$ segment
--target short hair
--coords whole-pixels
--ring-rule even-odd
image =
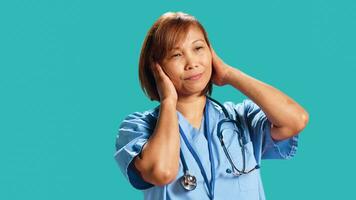
[[[156,61],[159,63],[167,56],[167,54],[174,46],[178,42],[183,38],[185,38],[190,27],[194,26],[198,28],[202,31],[205,40],[210,49],[210,43],[207,34],[205,30],[201,24],[194,16],[181,12],[167,12],[160,16],[152,26],[147,33],[142,46],[140,55],[139,64],[139,78],[141,87],[145,94],[152,100],[161,101],[156,87],[156,82],[153,75],[152,71],[152,67]],[[212,91],[212,81],[210,80],[206,87],[203,91],[203,94],[211,95]]]

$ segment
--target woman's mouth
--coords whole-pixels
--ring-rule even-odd
[[[203,73],[198,73],[200,74],[193,75],[185,79],[186,80],[193,81],[197,80],[201,78]]]

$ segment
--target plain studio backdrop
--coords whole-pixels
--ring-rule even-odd
[[[310,118],[309,124],[300,135],[298,151],[292,160],[263,160],[262,165],[262,177],[267,198],[272,200],[327,199],[349,199],[354,196],[355,164],[354,150],[356,138],[355,123],[355,108],[356,36],[356,3],[352,1],[311,0],[293,1],[163,1],[81,1],[77,0],[33,1],[0,1],[0,200],[34,199],[39,200],[88,199],[142,199],[142,193],[130,186],[121,173],[113,157],[115,150],[115,140],[120,123],[128,114],[153,108],[158,103],[149,101],[140,88],[138,80],[138,59],[143,39],[149,28],[160,15],[168,11],[184,11],[197,17],[205,27],[216,52],[224,61],[246,73],[281,90],[299,103],[309,112]],[[230,86],[215,87],[212,96],[221,101],[241,102],[246,97]]]

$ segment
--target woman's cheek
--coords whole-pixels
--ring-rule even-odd
[[[207,70],[211,72],[213,67],[212,65],[212,61],[210,59],[206,59],[205,67],[206,66],[207,66]]]
[[[206,66],[210,66],[211,68],[212,64],[212,58],[210,54],[208,53],[206,53],[204,57],[205,65]]]

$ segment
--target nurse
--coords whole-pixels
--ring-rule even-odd
[[[274,87],[256,79],[227,64],[216,55],[208,39],[205,29],[193,16],[180,12],[169,12],[162,15],[153,25],[148,32],[142,47],[139,64],[139,77],[142,88],[149,98],[159,102],[159,106],[144,112],[136,112],[127,116],[121,123],[117,137],[115,158],[122,172],[132,186],[143,191],[145,200],[189,199],[210,200],[232,199],[249,200],[266,199],[260,174],[261,166],[261,159],[288,159],[294,156],[297,149],[298,135],[305,127],[308,121],[308,113],[295,101]],[[212,84],[219,86],[230,85],[249,97],[240,103],[226,102],[222,104],[210,97],[212,93]]]

